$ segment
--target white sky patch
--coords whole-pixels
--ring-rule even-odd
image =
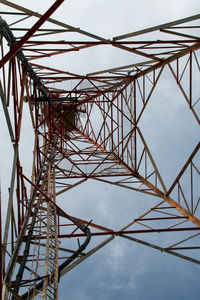
[[[112,248],[111,246],[109,249],[109,251],[105,261],[108,266],[113,272],[113,276],[115,277],[118,273],[122,274],[124,273],[126,269],[126,265],[122,262],[124,262],[128,252],[129,251],[126,243],[120,239],[115,239],[113,242]],[[134,247],[132,247],[132,250],[134,254]]]

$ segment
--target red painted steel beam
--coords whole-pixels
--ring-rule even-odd
[[[178,232],[185,231],[183,232],[194,231],[200,231],[200,228],[198,227],[184,227],[182,228],[164,228],[141,230],[133,230],[115,231],[114,230],[99,232],[91,232],[91,236],[97,236],[116,235],[122,235],[120,234],[127,235],[133,234],[150,233],[157,233],[166,232],[164,233],[171,232]],[[76,234],[60,234],[59,233],[58,238],[73,238],[84,237],[85,235],[85,233],[80,233]],[[46,236],[40,236],[40,239],[46,239]],[[39,238],[36,236],[32,236],[33,241],[34,239]],[[27,238],[27,236],[24,236],[24,242]],[[64,225],[59,225],[59,227],[66,226]]]
[[[124,45],[141,44],[145,44],[149,45],[150,43],[153,44],[177,44],[177,45],[181,43],[193,43],[200,40],[197,37],[196,39],[192,39],[188,40],[189,39],[177,40],[172,40],[162,41],[156,40],[158,41],[151,40],[145,41],[139,40],[141,41],[129,41],[113,42],[110,44],[115,45],[121,45],[126,44]],[[109,45],[107,42],[99,41],[98,42],[94,41],[46,41],[40,40],[42,41],[29,41],[26,43],[31,44],[64,44],[73,45],[71,44],[78,45],[82,45],[86,44],[91,45]],[[17,30],[19,30],[18,28]]]
[[[126,234],[124,235],[130,234],[134,234],[149,233],[153,233],[170,232],[189,231],[200,231],[200,228],[198,227],[184,227],[182,228],[161,228],[155,229],[133,230],[115,231],[110,230],[112,231],[95,232],[91,232],[91,236],[98,236],[111,235],[115,234],[114,235]],[[66,238],[77,237],[81,237],[85,236],[85,235],[81,233],[79,234],[72,234],[74,235],[69,234],[65,234],[59,235],[59,238]]]
[[[174,217],[164,217],[150,218],[139,218],[134,220],[137,221],[150,221],[154,220],[152,221],[159,220],[165,220],[180,219],[186,219],[189,217],[185,216],[176,216]]]
[[[32,35],[40,28],[43,24],[55,11],[64,1],[65,0],[57,0],[46,12],[34,25],[31,29],[28,30],[28,31],[21,40],[16,43],[14,47],[12,47],[8,53],[4,56],[0,62],[0,68],[17,53],[17,52]]]

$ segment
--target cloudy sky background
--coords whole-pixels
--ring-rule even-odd
[[[199,284],[200,267],[194,264],[120,238],[117,238],[69,273],[60,282],[59,299],[85,300],[96,299],[138,299],[143,300],[150,299],[187,299],[196,300],[200,297]],[[199,128],[174,82],[173,78],[166,69],[141,120],[140,126],[144,136],[167,186],[170,186],[199,140]],[[53,17],[73,26],[107,38],[138,30],[179,19],[199,13],[200,4],[197,0],[180,1],[174,0],[163,1],[99,0],[66,0],[63,4],[55,13]],[[83,184],[61,198],[61,203],[71,215],[90,220],[116,229],[120,228],[149,208],[155,203],[153,198],[144,196],[127,190],[91,181]],[[107,68],[134,63],[128,53],[121,55],[121,51],[108,49],[104,50],[100,47],[92,50],[95,54],[91,58],[86,51],[77,58],[71,53],[69,61],[63,62],[62,60],[52,61],[52,65],[60,65],[63,69],[83,74]],[[3,143],[1,143],[1,168],[2,200],[5,206],[6,198],[6,191],[10,180],[8,175],[11,168],[12,146],[8,143],[9,138],[4,119],[1,121],[0,131]],[[30,169],[30,158],[32,154],[32,136],[30,135],[31,125],[26,118],[23,128],[24,143],[22,149],[22,153],[26,175]],[[43,14],[54,1],[19,1],[14,2]]]

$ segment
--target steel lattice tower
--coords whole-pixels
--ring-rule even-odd
[[[0,1],[5,10],[1,11],[0,26],[1,52],[0,65],[0,94],[10,139],[13,146],[13,159],[6,216],[1,248],[2,266],[1,287],[2,299],[58,299],[58,286],[59,278],[64,275],[117,237],[145,245],[200,265],[200,260],[196,254],[199,250],[200,218],[199,177],[200,173],[199,154],[200,143],[196,144],[179,173],[175,176],[171,187],[167,188],[146,141],[140,128],[141,119],[156,87],[166,69],[170,73],[185,104],[191,112],[195,122],[200,123],[199,114],[200,35],[198,29],[200,25],[200,14],[190,17],[110,39],[106,39],[51,18],[52,13],[61,5],[64,0],[58,0],[42,15],[8,1]],[[131,221],[124,220],[124,227],[116,230],[94,222],[69,215],[66,209],[59,204],[59,196],[90,179],[142,193],[146,197],[150,196],[155,198],[155,205]],[[85,49],[104,46],[116,48],[123,53],[134,55],[131,64],[91,73],[86,75],[76,74],[52,67],[50,60],[62,54],[62,56]],[[28,107],[33,129],[31,134],[34,138],[32,169],[29,175],[24,172],[21,150],[23,141],[21,130],[23,117]],[[164,244],[154,239],[152,233],[168,234]],[[67,241],[65,247],[61,247],[59,243],[63,239]],[[153,238],[150,243],[145,237],[149,234]],[[10,27],[7,22],[11,17],[13,21]],[[74,41],[69,38],[72,32],[75,37]],[[97,237],[91,246],[93,236]],[[136,238],[138,233],[144,238]],[[59,33],[65,38],[60,38]]]

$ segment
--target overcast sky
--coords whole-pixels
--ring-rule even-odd
[[[71,299],[76,300],[124,299],[149,300],[187,299],[194,300],[199,299],[200,294],[199,285],[200,267],[194,264],[120,238],[117,238],[69,273],[60,281],[59,300]],[[115,36],[197,14],[200,7],[199,0],[170,0],[166,1],[156,0],[122,0],[66,0],[55,13],[53,17],[71,25],[110,39]],[[169,73],[165,71],[145,112],[140,125],[145,138],[168,188],[169,187],[199,140],[199,128]],[[66,194],[64,198],[60,197],[61,205],[64,205],[68,213],[81,218],[92,219],[96,222],[106,226],[112,226],[119,229],[154,204],[154,199],[126,190],[92,181],[85,183]],[[135,62],[131,60],[131,55],[126,53],[121,56],[117,50],[104,52],[99,47],[92,60],[84,54],[76,60],[72,54],[69,62],[53,61],[52,65],[58,63],[63,69],[83,74],[94,71]],[[2,157],[0,166],[3,200],[5,204],[6,190],[9,180],[5,170],[11,169],[11,158],[12,146],[8,144],[8,133],[3,119],[0,131],[2,137],[1,152]],[[24,142],[24,152],[25,174],[30,168],[30,163],[32,138],[29,132],[31,126],[27,121],[23,128]],[[43,14],[54,1],[40,1],[36,0],[24,1],[19,1],[14,2]],[[25,154],[29,151],[29,156]]]

